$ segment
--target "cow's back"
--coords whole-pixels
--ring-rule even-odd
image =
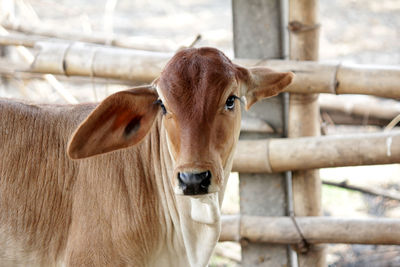
[[[77,170],[77,164],[67,158],[66,147],[69,137],[80,121],[84,119],[94,106],[90,105],[66,106],[38,106],[0,99],[0,242],[0,266],[27,265],[31,266],[32,261],[42,266],[55,261],[61,257],[66,245],[71,217],[71,195]]]

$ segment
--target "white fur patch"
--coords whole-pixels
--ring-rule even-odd
[[[218,198],[218,193],[209,194],[199,197],[191,197],[191,218],[195,221],[206,224],[214,224],[219,221],[220,215],[220,210]]]
[[[207,266],[208,262],[217,243],[220,233],[220,213],[218,192],[201,196],[186,196],[176,195],[177,208],[179,213],[180,225],[184,246],[189,263],[185,266],[196,267],[202,267]]]

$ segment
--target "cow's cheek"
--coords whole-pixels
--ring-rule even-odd
[[[178,124],[175,119],[171,116],[172,117],[165,117],[164,123],[167,134],[169,146],[170,153],[172,157],[175,162],[179,159],[178,158],[180,151],[180,140],[179,135],[180,137],[180,131],[178,125]]]
[[[224,167],[233,152],[234,154],[234,146],[239,138],[240,130],[240,110],[238,111],[233,111],[236,113],[232,116],[221,116],[216,120],[215,127],[215,133],[213,136],[213,141],[215,149],[220,157],[221,162]]]
[[[171,116],[166,116],[163,122],[166,130],[168,150],[172,160],[172,169],[175,170],[176,163],[179,161],[180,145],[180,140],[179,135],[180,137],[180,131],[178,125],[178,124],[175,119]],[[173,187],[177,187],[177,179],[172,179],[171,183]],[[175,175],[172,176],[175,177]]]

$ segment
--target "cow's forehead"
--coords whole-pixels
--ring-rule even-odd
[[[236,79],[237,71],[236,66],[221,52],[213,48],[192,48],[178,52],[167,64],[160,77],[159,83],[159,87],[167,103],[172,109],[179,110],[184,109],[188,112],[204,112],[204,109],[211,104],[219,101],[225,90]]]

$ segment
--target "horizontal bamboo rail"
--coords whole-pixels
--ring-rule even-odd
[[[13,21],[5,21],[0,24],[1,26],[8,30],[21,33],[26,34],[32,39],[37,41],[45,37],[55,39],[86,42],[95,44],[108,45],[119,47],[144,50],[149,51],[174,51],[179,48],[179,45],[166,38],[160,39],[136,36],[110,35],[109,33],[99,32],[94,32],[90,34],[86,34],[79,30],[63,29],[42,23],[35,23],[35,24]],[[20,34],[18,39],[14,38],[20,42],[30,42],[29,38],[25,38],[21,35]]]
[[[360,101],[356,101],[352,98],[342,98],[341,96],[329,95],[328,94],[319,97],[319,103],[321,110],[331,112],[336,112],[346,114],[353,116],[357,116],[367,118],[376,118],[384,120],[391,120],[395,117],[400,114],[400,103],[390,100],[380,101],[373,97],[369,97],[365,96]]]
[[[291,170],[302,170],[332,167],[385,164],[400,163],[400,131],[389,131],[391,132],[361,134],[314,137],[305,137],[285,139],[253,140],[243,140],[239,141],[234,158],[233,167],[233,171],[248,173],[262,173],[281,172]]]
[[[36,72],[58,74],[63,74],[69,76],[83,76],[111,78],[126,80],[131,80],[139,82],[148,83],[158,77],[163,67],[173,54],[169,53],[150,52],[139,50],[106,47],[102,46],[95,46],[91,44],[83,43],[62,43],[39,42],[34,46],[40,50],[31,66],[31,71]]]
[[[400,219],[378,218],[380,219],[348,219],[328,217],[296,217],[295,219],[300,230],[307,242],[311,244],[328,243],[370,244],[400,245]],[[280,244],[299,244],[302,240],[293,220],[289,217],[271,217],[227,215],[222,215],[222,230],[219,241],[238,241],[244,239],[253,242],[260,242]]]
[[[23,46],[27,47],[32,48],[34,47],[36,42],[40,41],[44,41],[44,38],[36,37],[32,37],[26,38],[18,36],[10,35],[12,36],[8,35],[4,36],[5,35],[1,35],[0,38],[0,44],[4,46]]]
[[[345,180],[341,182],[337,182],[327,181],[325,180],[321,182],[325,185],[333,186],[342,188],[348,190],[357,191],[366,194],[374,196],[377,196],[385,198],[392,200],[400,201],[400,194],[395,192],[392,192],[388,190],[372,187],[367,187],[354,185],[350,184]]]
[[[132,80],[137,82],[148,83],[157,78],[163,67],[173,54],[171,53],[152,52],[103,46],[77,42],[71,43],[49,42],[35,42],[34,47],[39,50],[29,71],[42,73],[61,74],[71,76],[86,76]],[[235,63],[250,67],[257,66],[262,66],[284,71],[292,71],[297,74],[293,82],[286,91],[297,93],[322,93],[345,94],[367,94],[392,98],[400,98],[400,67],[396,66],[389,67],[375,66],[348,65],[339,63],[333,64],[302,61],[270,60],[234,60]]]

